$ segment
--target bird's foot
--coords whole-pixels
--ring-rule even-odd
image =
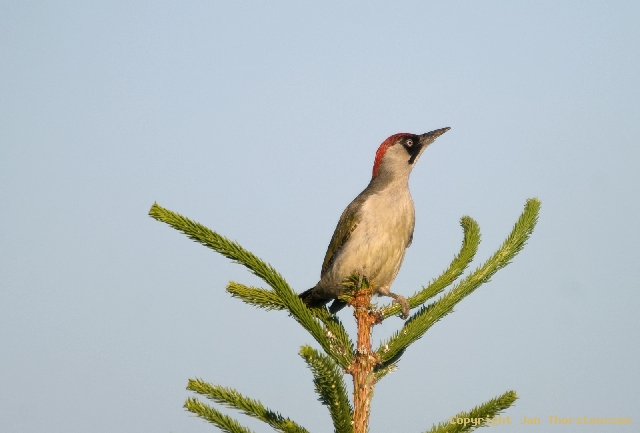
[[[389,296],[390,296],[395,300],[391,303],[394,304],[400,304],[400,305],[402,309],[401,319],[405,320],[409,317],[410,307],[408,302],[405,297],[390,292]]]

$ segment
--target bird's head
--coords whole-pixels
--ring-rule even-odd
[[[381,177],[389,177],[392,179],[402,177],[408,177],[415,164],[426,147],[432,143],[435,139],[449,130],[449,126],[420,135],[405,133],[394,134],[386,139],[379,147],[376,153],[373,169],[373,174],[372,178]]]

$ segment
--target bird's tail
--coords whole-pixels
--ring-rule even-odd
[[[330,299],[320,299],[316,297],[316,293],[313,292],[315,288],[311,288],[299,294],[299,297],[307,307],[312,308],[319,308],[324,306]]]
[[[316,291],[313,290],[316,288],[311,288],[299,294],[300,298],[308,308],[320,308],[326,305],[330,301],[333,299],[329,298],[318,298]],[[335,299],[329,309],[330,313],[334,314],[343,308],[347,305],[347,303],[338,299]]]

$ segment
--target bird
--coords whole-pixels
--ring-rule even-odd
[[[402,308],[401,319],[408,319],[410,308],[405,297],[391,292],[391,286],[399,271],[407,249],[412,243],[415,224],[415,210],[408,183],[409,177],[418,160],[426,148],[450,128],[446,127],[422,134],[400,133],[392,135],[382,142],[375,155],[371,179],[368,185],[343,211],[327,249],[321,269],[321,278],[315,286],[299,294],[305,305],[311,308],[319,308],[332,301],[329,311],[334,314],[345,306],[346,302],[337,298],[345,292],[343,284],[346,278],[354,274],[367,277],[376,295],[392,297]]]

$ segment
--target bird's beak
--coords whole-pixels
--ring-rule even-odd
[[[446,127],[440,129],[434,130],[421,135],[420,136],[420,154],[423,151],[441,135],[450,130],[450,127]]]
[[[446,132],[451,128],[447,127],[439,129],[420,135],[420,139],[418,145],[412,148],[411,156],[407,163],[414,164],[427,147],[438,137]]]
[[[435,130],[420,135],[420,146],[422,151],[432,143],[441,135],[450,130],[450,127],[447,127]]]
[[[434,130],[421,135],[421,141],[427,141],[430,143],[429,144],[435,140],[438,137],[451,129],[450,127],[446,127],[440,129]]]

